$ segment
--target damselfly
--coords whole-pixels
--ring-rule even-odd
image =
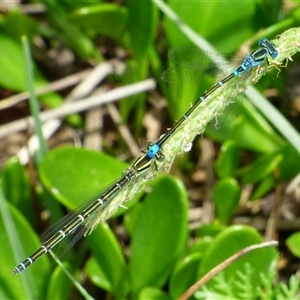
[[[252,69],[262,64],[269,56],[273,59],[277,57],[279,53],[274,44],[265,38],[259,40],[259,44],[260,48],[247,55],[238,68],[221,80],[199,98],[197,102],[182,116],[180,120],[175,123],[155,144],[154,142],[148,151],[149,153],[150,151],[152,156],[156,154],[157,151],[160,151],[163,145],[168,139],[171,135],[175,133],[178,128],[193,112],[198,106],[201,103],[206,99],[214,92],[233,78],[239,76],[244,75],[248,75]],[[187,69],[187,73],[181,73],[182,69],[171,68],[165,71],[162,75],[162,79],[167,82],[179,82],[183,80],[188,81],[194,80],[195,79],[190,77],[193,76],[199,72],[196,66],[193,66],[193,57],[189,59],[191,61],[189,66],[190,70]],[[182,58],[186,55],[191,55],[191,53],[187,54],[183,52],[184,48],[180,48],[178,49],[174,49],[170,54],[172,60],[178,64],[180,64],[183,59]],[[196,51],[196,53],[201,53],[201,49],[194,49],[191,51]],[[245,80],[244,76],[240,80]]]
[[[160,150],[156,150],[155,146],[148,146],[148,151],[144,156],[140,156],[124,173],[123,176],[90,199],[76,210],[68,214],[61,220],[50,227],[42,236],[42,246],[30,256],[15,267],[13,271],[14,276],[27,268],[57,245],[60,244],[56,252],[60,257],[67,252],[82,236],[90,233],[98,224],[104,218],[100,218],[101,214],[105,214],[105,210],[110,205],[113,200],[130,182],[134,181],[139,177],[145,174],[150,168],[154,157],[158,160],[162,160],[163,156]],[[152,156],[153,149],[155,149],[155,152]],[[68,241],[64,243],[61,243],[64,240]],[[153,147],[151,151],[149,148]]]

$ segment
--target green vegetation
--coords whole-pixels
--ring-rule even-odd
[[[284,219],[283,208],[284,191],[282,187],[292,181],[300,171],[300,136],[289,121],[287,93],[289,70],[296,66],[297,56],[287,62],[300,48],[300,5],[295,1],[284,10],[282,2],[250,1],[127,1],[121,5],[116,1],[104,2],[99,0],[57,1],[32,1],[33,7],[41,10],[36,13],[27,12],[28,5],[18,6],[0,13],[0,75],[1,97],[30,90],[31,94],[30,109],[42,147],[30,156],[30,162],[24,165],[14,154],[1,165],[0,213],[0,299],[73,299],[80,297],[100,299],[178,299],[192,284],[230,256],[250,245],[262,243],[265,239],[279,239],[280,249],[289,250],[289,259],[300,257],[299,228],[294,228],[286,241],[281,235],[280,220]],[[150,135],[155,140],[177,121],[200,96],[214,84],[215,77],[199,76],[198,82],[169,85],[161,80],[161,75],[168,67],[167,52],[174,47],[213,47],[221,53],[240,53],[243,58],[258,46],[258,40],[263,37],[271,39],[279,50],[279,58],[266,62],[249,77],[247,85],[259,81],[255,86],[248,89],[246,95],[236,99],[243,100],[238,116],[218,130],[213,130],[216,119],[237,93],[236,81],[230,82],[200,106],[187,121],[162,148],[166,160],[154,164],[148,176],[139,178],[127,187],[121,196],[130,202],[124,203],[125,207],[117,205],[100,217],[98,227],[61,257],[63,269],[49,256],[45,256],[17,276],[11,276],[13,268],[41,246],[39,238],[43,231],[59,220],[69,211],[78,208],[84,201],[116,180],[135,158],[134,151],[128,150],[128,141],[118,131],[120,123],[105,120],[102,152],[81,147],[45,145],[38,120],[38,109],[48,110],[60,107],[65,101],[66,92],[52,91],[37,97],[33,92],[33,86],[37,89],[62,76],[115,59],[124,63],[125,71],[120,75],[110,74],[105,82],[111,89],[139,82],[151,77],[156,78],[157,86],[155,91],[133,95],[120,100],[117,105],[122,119],[121,125],[126,125],[142,152]],[[278,269],[279,249],[268,247],[251,252],[237,260],[198,290],[190,299],[299,299],[299,280],[287,264],[284,278]],[[64,120],[64,126],[82,137],[86,124],[85,114],[71,112]],[[1,116],[10,122],[15,120],[14,110],[0,101]],[[71,56],[71,65],[59,68],[58,59],[64,52]],[[0,136],[6,144],[13,133],[5,134],[6,127],[3,120],[0,127]],[[190,142],[194,142],[191,151],[181,154]],[[192,223],[188,216],[197,211],[196,222]],[[273,105],[262,95],[272,95]],[[32,127],[23,132],[25,141]],[[256,227],[255,219],[264,223]],[[289,198],[296,197],[296,193],[290,192]],[[299,218],[295,209],[293,219]],[[166,105],[158,103],[162,97]],[[212,147],[217,155],[209,153]],[[166,174],[173,163],[170,174]]]

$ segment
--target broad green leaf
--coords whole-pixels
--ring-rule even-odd
[[[25,78],[25,74],[23,54],[22,50],[21,45],[8,36],[0,32],[0,63],[1,67],[0,80],[0,86],[9,90],[19,92],[27,91],[28,87]],[[43,102],[43,103],[51,107],[57,106],[62,103],[62,99],[60,95],[56,93],[48,93],[38,98]],[[48,83],[35,65],[34,67],[34,79],[35,87],[45,86]]]
[[[127,31],[129,36],[130,44],[130,48],[132,52],[132,59],[129,63],[128,67],[131,68],[122,81],[125,84],[140,81],[148,77],[149,60],[148,58],[150,45],[154,43],[154,41],[158,25],[158,9],[154,3],[150,0],[140,1],[129,0],[127,3],[128,15]],[[121,113],[125,121],[128,119],[129,115],[133,108],[135,109],[134,117],[136,122],[141,125],[142,119],[145,113],[145,94],[133,96],[126,100],[126,105],[124,102],[120,103],[120,107]],[[141,128],[137,125],[135,128],[136,131]]]
[[[239,157],[238,152],[238,148],[235,142],[231,140],[227,140],[222,146],[216,162],[216,170],[219,178],[229,177],[234,175],[236,168],[238,164]]]
[[[230,220],[233,214],[237,208],[239,203],[241,193],[241,189],[237,181],[231,177],[227,177],[229,178],[224,178],[217,182],[213,189],[213,200],[216,207],[217,215],[218,218],[222,224],[227,224]]]
[[[33,222],[34,218],[34,210],[32,206],[31,189],[29,179],[23,167],[20,162],[15,156],[7,160],[2,171],[1,185],[6,199],[17,207],[27,219]]]
[[[107,291],[112,291],[112,287],[110,282],[107,278],[105,274],[100,265],[99,265],[94,257],[91,257],[88,261],[85,266],[85,271],[86,271],[89,278],[95,285]]]
[[[30,40],[32,40],[33,36],[37,33],[38,29],[38,25],[37,21],[33,18],[28,15],[30,14],[24,14],[22,13],[18,10],[9,10],[8,14],[1,25],[0,28],[4,31],[11,37],[12,37],[16,40],[14,41],[20,42],[22,36],[25,35]]]
[[[117,176],[120,177],[126,165],[106,155],[88,150],[67,147],[54,150],[49,153],[39,168],[39,175],[45,187],[61,202],[69,208],[75,208],[88,196],[92,195],[111,183]],[[125,270],[124,259],[117,243],[111,232],[106,228],[104,224],[100,224],[89,237],[89,244],[97,260],[111,284],[113,288],[114,293],[119,296],[124,294],[126,282],[124,275]]]
[[[57,31],[61,38],[66,44],[68,46],[76,53],[83,58],[91,58],[96,56],[95,48],[92,42],[79,28],[76,23],[74,23],[68,20],[68,14],[59,4],[59,2],[42,0],[42,2],[46,8],[46,12],[48,16],[51,21],[52,25],[56,27]]]
[[[131,208],[125,215],[124,221],[124,225],[125,225],[129,235],[131,236],[133,232],[137,222],[139,218],[139,216],[143,208],[143,204],[140,202],[139,202]],[[141,194],[142,196],[144,195],[142,194]]]
[[[260,243],[262,242],[262,238],[258,232],[254,229],[252,227],[239,225],[234,225],[229,227],[228,227],[218,235],[204,254],[199,270],[199,277],[201,277],[229,257],[246,247],[251,245]],[[272,270],[276,263],[277,255],[277,251],[273,248],[267,247],[269,248],[262,248],[251,252],[234,262],[224,270],[224,275],[227,280],[236,274],[237,271],[243,269],[246,262],[250,264],[255,271],[249,280],[254,288],[262,283],[261,280],[260,273],[267,274]],[[215,283],[211,282],[208,282],[208,286],[213,287]]]
[[[300,258],[300,232],[296,232],[290,236],[289,237],[286,241],[286,244],[289,249],[296,257]]]
[[[212,242],[213,240],[213,238],[209,236],[205,236],[202,238],[198,238],[193,244],[189,250],[189,253],[201,253],[203,254]]]
[[[93,6],[91,5],[100,4],[98,3],[103,1],[101,0],[83,0],[79,1],[69,0],[63,0],[65,1],[61,1],[57,2],[59,3],[61,7],[72,9],[84,7],[88,7],[89,5]]]
[[[299,161],[300,159],[299,152],[297,152],[295,148],[290,145],[285,145],[287,146],[282,149],[281,153],[284,158],[280,163],[279,166],[280,176],[282,180],[289,180],[297,175],[300,171],[300,164],[295,164],[295,161]]]
[[[260,181],[253,191],[250,199],[253,200],[257,199],[261,199],[273,189],[276,183],[276,181],[273,175],[274,174],[271,174],[267,176]]]
[[[278,19],[281,14],[283,8],[284,2],[285,1],[280,0],[275,2],[273,2],[271,6],[270,3],[263,1],[257,1],[256,3],[257,5],[255,17],[256,23],[257,28],[264,28],[269,26],[270,24],[274,23],[275,26],[277,21],[278,23]]]
[[[215,237],[224,229],[223,225],[217,224],[203,224],[205,225],[201,225],[196,231],[196,232],[198,236],[203,238],[204,237]]]
[[[0,62],[1,68],[0,81],[0,85],[5,88],[9,89],[13,91],[23,91],[27,90],[27,84],[25,78],[24,63],[22,50],[21,45],[9,37],[1,33],[0,34]],[[35,80],[36,86],[44,85],[47,83],[38,72],[35,67]]]
[[[197,271],[199,267],[199,263],[201,262],[202,254],[200,253],[192,253],[186,257],[183,261],[178,264],[172,274],[169,285],[170,294],[173,299],[177,299],[196,282],[197,278]]]
[[[128,31],[129,33],[134,57],[139,64],[140,70],[139,68],[138,72],[140,76],[144,76],[145,69],[146,63],[146,58],[148,55],[148,50],[150,45],[153,41],[157,29],[158,23],[158,10],[156,6],[149,0],[144,1],[140,2],[129,0],[127,4],[128,10]]]
[[[49,282],[48,283],[47,298],[45,299],[69,299],[70,297],[71,290],[72,286],[72,283],[63,270],[60,266],[57,266],[54,271],[53,271]],[[67,263],[63,266],[69,271],[71,271],[71,266]]]
[[[242,180],[243,184],[254,183],[255,183],[267,176],[271,174],[276,169],[283,158],[281,154],[273,153],[275,154],[270,154],[264,155],[258,158],[254,163],[249,166],[245,167],[242,172],[243,173],[242,178]]]
[[[262,116],[246,98],[242,103],[241,110],[236,118],[230,122],[224,124],[220,130],[211,131],[206,130],[210,137],[220,142],[223,142],[229,139],[233,140],[239,148],[243,148],[262,153],[273,153],[276,151],[280,151],[285,144],[283,140],[278,135],[266,121]]]
[[[172,9],[176,12],[182,21],[188,25],[195,31],[204,37],[219,48],[227,52],[231,52],[248,37],[252,36],[254,31],[253,24],[253,18],[255,11],[255,1],[239,2],[224,1],[220,2],[195,1],[187,3],[182,1],[170,0],[168,3]],[[187,38],[177,27],[172,21],[166,18],[164,23],[167,37],[171,45],[176,46],[187,46],[191,43]],[[240,28],[237,32],[236,28]],[[236,32],[233,36],[232,32]]]
[[[101,223],[88,238],[88,242],[95,258],[100,267],[104,272],[106,277],[109,281],[112,287],[112,291],[116,299],[123,299],[125,295],[128,288],[127,276],[126,271],[125,260],[117,240],[110,229],[107,224]]]
[[[50,267],[48,258],[45,256],[41,258],[26,270],[20,274],[13,276],[12,271],[15,266],[26,258],[39,248],[41,244],[36,234],[24,218],[14,206],[5,201],[1,195],[1,198],[0,231],[0,241],[1,245],[0,250],[1,259],[0,278],[0,299],[44,299],[45,295],[48,278],[50,275]],[[8,206],[4,211],[3,205]],[[5,220],[3,217],[3,213],[5,213]],[[9,211],[9,215],[5,212],[5,211]]]
[[[243,102],[241,113],[243,116],[243,121],[240,125],[239,130],[236,130],[235,135],[235,140],[241,147],[253,150],[258,152],[265,153],[273,153],[280,150],[285,144],[283,140],[265,119],[253,104],[246,98]],[[273,75],[276,76],[276,73]]]
[[[166,293],[159,289],[150,287],[143,288],[139,295],[138,299],[141,300],[149,299],[154,300],[171,300],[171,298],[166,295]]]
[[[105,154],[84,149],[80,149],[71,147],[62,147],[49,152],[40,166],[39,171],[39,175],[45,187],[62,203],[66,206],[72,209],[76,208],[86,200],[101,190],[122,175],[122,171],[126,169],[127,164],[121,162]]]
[[[73,11],[70,17],[70,21],[75,22],[79,26],[93,32],[102,34],[113,38],[118,41],[122,41],[123,37],[122,36],[126,27],[127,23],[127,10],[125,7],[119,6],[115,4],[102,3],[95,5],[86,7],[82,7],[75,11]],[[110,25],[114,24],[114,26]]]
[[[171,271],[186,242],[187,232],[187,197],[186,192],[181,182],[169,176],[159,177],[153,188],[153,190],[146,198],[132,234],[132,240],[130,262],[130,275],[132,287],[133,298],[140,292],[142,288],[149,286],[156,287],[162,287]]]

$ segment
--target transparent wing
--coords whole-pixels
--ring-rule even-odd
[[[177,83],[187,83],[196,82],[200,81],[203,76],[208,76],[207,70],[204,68],[192,68],[179,67],[175,68],[170,68],[164,71],[161,77],[163,80],[167,82],[172,84]],[[217,72],[217,69],[214,70]]]
[[[88,216],[81,225],[80,225],[73,231],[67,236],[57,245],[52,249],[55,254],[59,257],[63,256],[82,236],[86,234],[93,225],[90,221],[100,217],[100,215],[104,213],[106,209],[113,197],[109,199]],[[71,212],[59,221],[54,224],[49,228],[45,232],[41,237],[41,241],[44,243],[49,240],[52,236],[62,229],[80,214],[88,207],[99,198],[115,185],[117,181],[116,181],[96,194],[81,205],[73,212]]]
[[[169,83],[184,83],[195,82],[200,81],[203,76],[214,76],[221,73],[220,69],[225,70],[229,72],[228,67],[227,58],[230,56],[222,56],[215,53],[204,51],[197,48],[183,47],[178,47],[172,50],[171,50],[168,56],[169,60],[175,65],[165,71],[164,71],[161,78],[165,81]]]
[[[230,103],[225,109],[222,114],[215,119],[212,120],[210,126],[212,130],[219,130],[224,124],[228,124],[232,122],[239,114],[241,110],[243,99],[244,101],[245,97],[244,93],[240,93],[236,95],[233,95],[234,91],[237,91],[236,86],[240,89],[242,89],[245,84],[245,80],[249,75],[252,70],[253,69],[249,69],[242,74],[237,77],[236,79],[236,83],[232,88],[230,93],[228,99],[231,99],[228,102]]]
[[[222,79],[226,75],[228,75],[236,68],[230,68],[225,60],[228,56],[225,57],[217,54],[201,50],[197,48],[179,47],[170,51],[168,58],[173,62],[174,67],[170,68],[163,72],[162,77],[163,80],[169,83],[184,83],[200,81],[205,76],[219,75],[218,81]],[[235,86],[231,90],[228,97],[228,101],[230,104],[226,108],[223,113],[211,122],[211,126],[212,130],[217,130],[221,128],[224,123],[229,123],[233,121],[239,113],[241,109],[241,102],[244,97],[233,95],[233,92],[236,91],[236,86],[241,87],[251,71],[251,69],[235,78]],[[236,57],[233,62],[231,59],[231,65],[238,66],[244,60]],[[220,76],[220,68],[226,70],[226,74]]]
[[[65,255],[78,241],[80,239],[84,236],[86,229],[84,225],[81,225],[77,227],[76,230],[63,239],[60,243],[53,248],[52,249],[52,250],[55,254],[57,257],[61,257]]]
[[[192,47],[178,47],[171,50],[168,55],[168,59],[178,66],[192,67],[196,67],[200,68],[201,66],[210,64],[214,61],[216,61],[224,64],[224,60],[228,61],[229,59],[230,61],[230,56],[226,55],[225,56],[212,52],[204,51],[200,49]]]
[[[210,122],[210,126],[211,130],[215,131],[221,129],[224,124],[228,124],[232,122],[239,114],[241,110],[241,108],[242,102],[244,98],[244,94],[240,94],[233,98],[229,101],[231,102],[225,109],[222,113],[222,114],[215,118]]]

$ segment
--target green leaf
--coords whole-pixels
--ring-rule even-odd
[[[169,285],[170,294],[173,299],[177,299],[189,288],[196,282],[197,278],[197,272],[199,265],[201,261],[202,255],[201,253],[193,253],[184,258],[184,260],[177,265],[173,273],[172,273]]]
[[[224,124],[220,130],[209,131],[209,136],[220,142],[224,142],[228,139],[234,140],[236,144],[239,148],[244,148],[261,153],[273,153],[276,151],[280,151],[285,144],[283,141],[274,130],[266,121],[262,115],[258,111],[247,99],[243,99],[241,107],[241,111],[237,117],[230,122]]]
[[[129,33],[134,57],[138,63],[140,68],[138,71],[140,75],[144,76],[145,69],[144,69],[146,62],[146,58],[148,55],[148,50],[150,45],[154,39],[158,24],[158,10],[156,6],[149,0],[144,1],[140,2],[129,0],[127,4],[128,10],[128,31]]]
[[[63,270],[60,266],[57,266],[54,271],[53,271],[49,282],[48,283],[47,299],[69,299],[70,297],[71,290],[72,286],[72,283]],[[65,263],[64,266],[69,272],[71,269],[70,265],[67,263]]]
[[[15,156],[6,161],[2,171],[2,178],[1,183],[3,191],[5,198],[17,207],[27,219],[33,222],[34,218],[34,210],[32,204],[30,184],[29,179],[23,167],[20,162]]]
[[[94,257],[91,257],[88,261],[85,266],[85,271],[86,271],[89,278],[93,284],[107,291],[112,291],[112,287],[110,282],[107,278],[104,271],[103,270]]]
[[[219,2],[195,1],[191,2],[187,5],[185,2],[173,0],[168,1],[168,3],[173,10],[179,15],[182,21],[188,25],[195,31],[207,39],[220,50],[224,50],[230,53],[248,37],[252,35],[254,31],[253,24],[253,16],[255,12],[255,2],[233,2],[223,1]],[[171,45],[176,46],[186,46],[190,45],[190,41],[187,38],[177,27],[173,22],[166,18],[165,23],[165,29],[167,37]],[[237,32],[236,28],[240,28]],[[236,32],[233,36],[232,32]]]
[[[207,249],[212,242],[214,240],[209,236],[205,236],[202,238],[200,238],[195,241],[189,250],[189,253],[201,253],[203,254]]]
[[[239,203],[241,193],[241,189],[237,181],[233,178],[223,178],[214,186],[213,191],[213,200],[215,204],[218,218],[222,224],[227,224],[230,220],[233,214],[237,208]]]
[[[126,27],[127,23],[127,8],[114,4],[105,3],[101,3],[96,5],[84,7],[72,12],[70,17],[70,21],[74,22],[79,26],[87,30],[91,30],[93,32],[102,34],[111,37],[120,42],[123,38],[122,36]]]
[[[68,19],[68,13],[60,6],[59,2],[42,0],[42,1],[46,8],[46,11],[51,22],[56,28],[57,32],[65,43],[76,53],[83,58],[88,58],[95,57],[96,52],[94,46],[92,42],[79,28],[76,23],[70,22]]]
[[[39,171],[39,175],[45,188],[62,203],[69,208],[74,209],[84,202],[83,201],[88,199],[96,193],[100,191],[122,174],[122,172],[128,165],[117,160],[107,155],[85,149],[81,149],[70,147],[62,147],[49,152],[40,166]]]
[[[253,191],[250,199],[253,200],[257,199],[261,199],[275,187],[276,181],[272,173],[261,180],[258,184]]]
[[[299,161],[300,159],[299,153],[295,148],[290,145],[288,145],[282,149],[281,153],[284,158],[280,163],[279,166],[280,176],[282,180],[289,180],[297,175],[300,171],[300,164],[295,164],[295,161]]]
[[[149,287],[145,287],[147,288],[142,289],[139,295],[138,299],[141,300],[149,299],[154,300],[171,300],[171,298],[166,295],[163,291],[156,288]]]
[[[203,224],[205,225],[201,225],[196,231],[196,232],[198,236],[203,238],[204,237],[214,237],[218,235],[224,228],[223,225],[217,224]]]
[[[272,173],[276,169],[283,158],[281,154],[273,153],[275,154],[270,154],[264,155],[260,157],[251,165],[243,169],[242,174],[243,172],[242,179],[243,184],[254,183],[255,183]]]
[[[112,287],[112,291],[116,299],[123,299],[125,295],[128,288],[128,284],[126,274],[126,269],[124,257],[120,248],[120,246],[116,238],[106,223],[100,223],[97,228],[93,232],[92,234],[88,236],[88,242],[95,258],[100,267],[103,271],[107,279]]]
[[[20,43],[18,43],[9,37],[5,35],[0,32],[0,63],[1,67],[0,80],[0,86],[13,91],[22,92],[27,90],[27,84],[25,78],[25,72],[23,54]],[[44,95],[39,98],[43,103],[52,107],[60,105],[62,103],[62,99],[60,95],[52,92]],[[34,67],[34,79],[35,87],[45,86],[48,83],[35,65]]]
[[[204,254],[199,270],[199,274],[201,277],[229,257],[246,247],[254,244],[261,243],[262,239],[259,233],[254,229],[252,227],[239,225],[234,225],[227,228],[218,235]],[[277,259],[277,251],[273,248],[268,247],[268,248],[257,249],[240,258],[224,270],[224,275],[227,282],[230,283],[230,278],[235,276],[236,272],[244,268],[246,262],[249,263],[254,271],[251,278],[249,280],[252,285],[253,289],[261,283],[261,277],[259,273],[268,274],[275,264]],[[207,285],[210,287],[214,288],[214,283],[210,281]],[[235,284],[231,282],[230,284]]]
[[[22,36],[25,35],[30,40],[32,40],[33,36],[38,33],[37,32],[38,24],[36,20],[32,18],[28,15],[21,13],[21,11],[17,10],[9,10],[8,14],[5,19],[3,23],[1,24],[1,28],[11,37],[13,37],[15,41],[19,42]]]
[[[64,1],[59,1],[59,3],[62,7],[67,8],[73,8],[71,9],[79,8],[83,6],[88,7],[89,5],[93,5],[97,4],[103,1],[95,0],[83,0],[79,1],[69,0],[62,0]]]
[[[34,264],[20,274],[13,277],[12,272],[13,268],[19,263],[25,259],[40,247],[40,242],[36,234],[24,218],[15,207],[7,202],[6,203],[1,190],[0,203],[1,210],[0,219],[0,241],[1,245],[0,250],[1,259],[0,278],[0,299],[45,299],[45,287],[47,284],[48,278],[50,275],[50,268],[49,261],[46,255],[41,258]]]
[[[1,68],[0,81],[0,85],[5,88],[15,91],[22,91],[27,90],[27,84],[25,78],[24,63],[22,50],[20,44],[15,42],[11,38],[0,33],[0,62]],[[42,84],[46,84],[46,81],[41,78],[41,75],[38,75],[36,68],[35,70],[35,82],[37,86]]]
[[[133,232],[137,222],[139,218],[139,216],[143,208],[143,207],[142,203],[139,202],[131,208],[125,215],[124,221],[124,225],[125,225],[129,235],[132,236],[132,232]],[[141,197],[142,194],[139,194],[136,196]]]
[[[286,244],[289,249],[292,253],[294,255],[299,258],[300,258],[300,232],[297,232],[288,237],[290,238],[288,238],[286,241]]]
[[[253,150],[258,152],[265,153],[273,153],[280,150],[285,144],[281,137],[279,137],[276,131],[270,125],[253,104],[247,99],[245,99],[242,104],[242,109],[241,114],[243,117],[241,121],[240,125],[235,131],[234,138],[240,147]]]
[[[236,144],[233,140],[227,140],[222,146],[216,162],[216,171],[219,178],[229,177],[234,175],[236,168],[238,164],[239,156],[238,150],[239,150]]]
[[[127,2],[128,14],[128,18],[127,31],[129,36],[132,53],[132,59],[127,66],[126,75],[123,80],[123,84],[135,82],[142,80],[148,77],[149,59],[148,60],[150,46],[154,41],[158,25],[158,10],[151,0],[139,1],[130,0]],[[145,94],[132,96],[128,100],[120,102],[120,107],[121,113],[125,121],[129,118],[129,114],[134,107],[135,110],[134,118],[137,123],[141,124],[145,108]],[[141,127],[136,126],[135,130],[137,130]]]
[[[44,186],[62,203],[68,207],[73,209],[89,196],[93,195],[105,186],[109,185],[116,177],[121,175],[126,165],[104,154],[91,151],[89,150],[66,147],[56,149],[50,152],[45,158],[39,169],[39,174]],[[125,266],[124,259],[118,244],[111,232],[102,222],[93,232],[88,239],[90,247],[106,276],[113,288],[113,291],[117,298],[121,297],[125,294],[126,281],[124,278]]]
[[[132,234],[132,241],[130,263],[130,275],[132,286],[133,299],[140,291],[145,286],[160,287],[164,284],[184,246],[186,242],[187,232],[187,197],[185,189],[181,182],[169,176],[164,176],[157,180],[152,192],[146,198]]]

